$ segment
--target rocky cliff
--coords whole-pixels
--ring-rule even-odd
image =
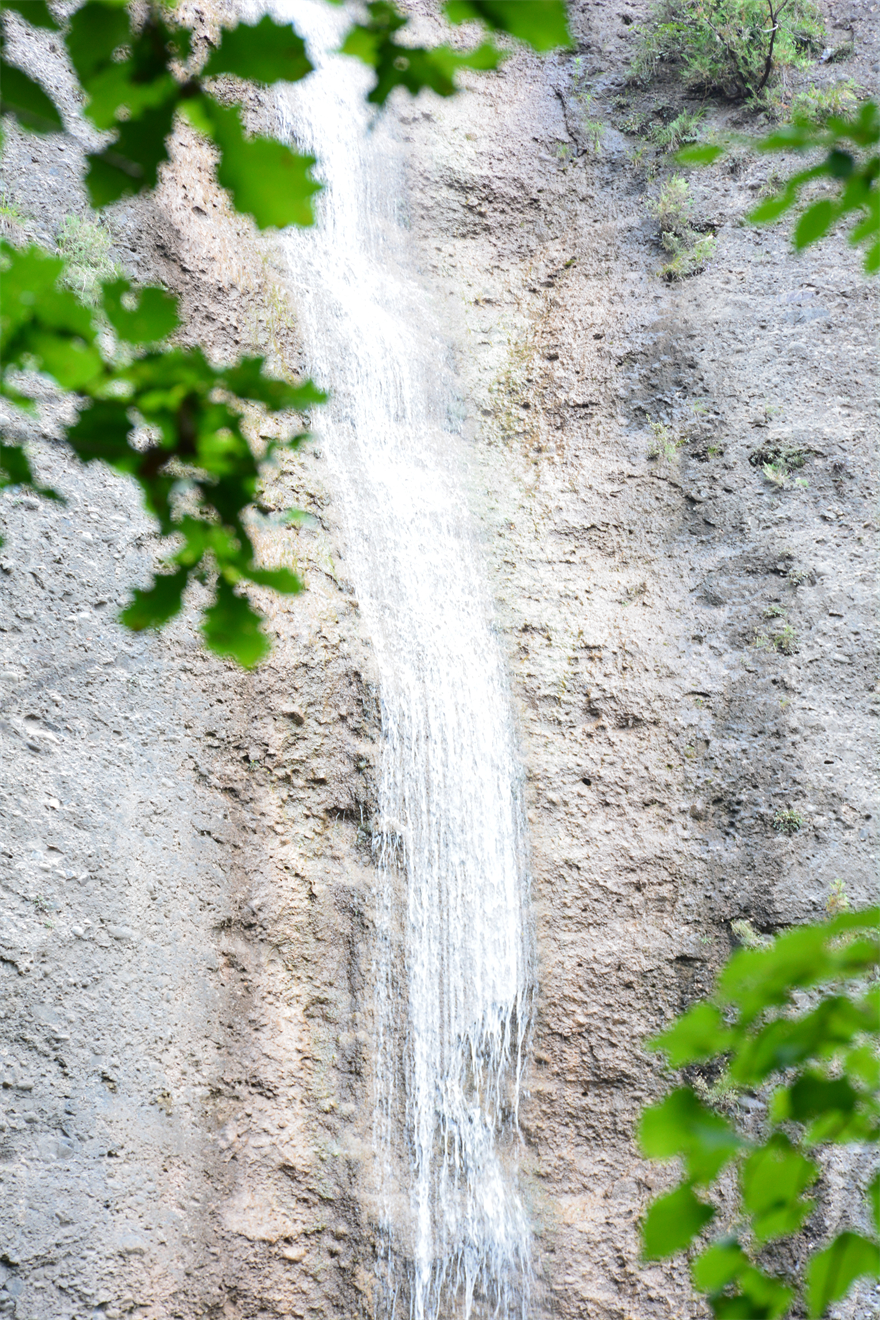
[[[410,217],[429,302],[457,358],[472,497],[509,659],[528,800],[540,995],[522,1122],[524,1184],[535,1231],[540,1315],[607,1320],[704,1315],[679,1267],[639,1265],[637,1217],[664,1175],[638,1159],[631,1132],[640,1107],[662,1083],[642,1040],[705,988],[732,946],[730,921],[745,917],[764,932],[822,913],[831,883],[841,877],[853,904],[870,899],[875,882],[875,434],[872,299],[854,253],[832,241],[794,259],[783,227],[757,231],[741,223],[768,173],[741,154],[693,179],[694,223],[718,243],[703,273],[669,284],[647,202],[670,166],[622,127],[639,115],[668,117],[686,104],[674,82],[636,90],[625,81],[634,28],[645,5],[574,4],[579,59],[515,57],[456,101],[405,103],[398,112],[411,159]],[[265,532],[266,556],[304,571],[309,592],[270,607],[274,656],[251,677],[204,654],[186,618],[160,637],[127,635],[113,620],[120,601],[160,547],[124,481],[69,463],[48,406],[31,435],[41,468],[69,497],[63,508],[8,494],[2,504],[3,907],[0,916],[0,1215],[0,1310],[21,1320],[369,1315],[374,1245],[370,1169],[371,772],[380,735],[376,683],[319,445],[289,461],[265,495],[266,508],[305,507],[311,524]],[[301,370],[292,296],[277,249],[242,225],[212,188],[200,143],[182,134],[156,202],[119,208],[108,218],[111,259],[182,294],[188,335],[219,356],[259,347],[286,370]],[[9,137],[3,163],[8,233],[54,240],[68,216],[86,218],[81,159],[84,130],[71,97],[68,140]],[[878,55],[867,4],[828,7],[830,21],[855,34],[854,76],[866,79]],[[818,1234],[849,1209],[845,1182],[828,1170],[829,1208]],[[779,485],[763,467],[796,452],[801,466]],[[48,39],[32,55],[63,76]],[[868,1294],[841,1314],[870,1315]]]

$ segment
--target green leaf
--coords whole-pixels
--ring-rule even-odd
[[[81,84],[87,91],[94,76],[113,63],[113,52],[131,42],[132,34],[126,5],[108,0],[89,0],[70,16],[66,45],[70,58]],[[115,63],[116,69],[123,69],[124,62]]]
[[[880,1061],[875,1050],[869,1045],[860,1045],[846,1053],[844,1064],[844,1074],[861,1082],[869,1092],[874,1092],[880,1090]]]
[[[876,1232],[880,1235],[880,1172],[877,1172],[872,1180],[867,1189],[869,1204],[871,1215]]]
[[[0,313],[0,345],[5,365],[14,366],[31,357],[36,357],[40,368],[53,376],[63,388],[80,389],[102,373],[104,364],[95,342],[96,332],[90,311],[80,303],[70,290],[58,288],[56,282],[65,264],[34,246],[18,251],[3,243],[0,247],[4,264],[2,309]]]
[[[170,28],[160,18],[155,8],[147,10],[142,24],[132,33],[125,9],[114,0],[88,0],[72,17],[68,46],[81,83],[88,96],[86,112],[96,126],[103,129],[115,126],[122,117],[123,106],[126,119],[138,119],[148,110],[178,99],[180,90],[169,65],[175,57],[184,58],[189,50],[191,34],[188,28]]]
[[[172,74],[161,67],[152,78],[139,81],[134,81],[131,63],[111,64],[88,82],[89,98],[86,110],[89,117],[96,126],[102,129],[117,127],[121,119],[139,119],[146,110],[156,108],[178,99],[178,85]]]
[[[716,1005],[704,1001],[694,1006],[668,1029],[653,1039],[650,1044],[651,1050],[662,1050],[667,1053],[669,1067],[676,1069],[688,1064],[704,1060],[726,1052],[733,1042],[734,1036],[727,1028],[721,1013]]]
[[[17,485],[28,486],[32,483],[33,475],[29,460],[23,448],[18,445],[9,445],[0,440],[0,489]]]
[[[172,573],[158,575],[149,589],[136,588],[133,593],[133,600],[120,614],[119,619],[123,625],[136,632],[151,628],[160,628],[179,612],[182,606],[182,595],[188,581],[189,571],[186,567]]]
[[[116,399],[92,401],[90,405],[84,408],[74,426],[68,429],[67,440],[83,463],[103,461],[120,471],[133,473],[145,457],[131,448],[128,440],[133,427],[128,414],[130,406],[127,401]]]
[[[850,235],[850,242],[854,244],[874,237],[880,237],[880,191],[875,187],[872,194],[870,194],[864,217],[853,229]]]
[[[458,24],[475,19],[481,21],[488,29],[506,33],[527,43],[540,52],[562,47],[567,48],[572,46],[565,3],[561,0],[447,0],[442,7],[451,23]]]
[[[188,102],[185,109],[195,126],[212,135],[220,151],[220,161],[217,173],[219,183],[230,191],[236,210],[251,215],[261,230],[272,226],[283,228],[291,224],[305,227],[314,224],[312,198],[322,187],[310,176],[316,158],[300,155],[278,142],[264,137],[245,138],[238,108],[221,106],[211,98],[203,97],[196,102]]]
[[[822,1000],[815,1010],[798,1018],[784,1017],[770,1022],[755,1035],[744,1039],[729,1068],[731,1079],[741,1085],[754,1086],[762,1082],[771,1071],[790,1068],[808,1059],[827,1057],[850,1043],[858,1034],[873,1031],[877,1018],[876,1006],[857,1003],[845,996],[836,995]]]
[[[13,115],[25,129],[41,133],[46,133],[63,131],[64,125],[56,106],[40,86],[21,70],[4,60],[0,60],[0,113]]]
[[[154,188],[157,182],[159,166],[169,159],[167,145],[177,104],[176,98],[169,97],[164,103],[147,110],[137,118],[123,122],[116,140],[102,151],[88,154],[90,165],[86,182],[92,204],[97,210],[125,196]]]
[[[748,214],[748,218],[751,223],[769,223],[777,219],[794,205],[797,199],[795,191],[787,191],[766,200]]]
[[[643,1153],[652,1158],[664,1159],[679,1155],[684,1159],[690,1180],[697,1184],[706,1184],[712,1181],[729,1160],[746,1144],[726,1121],[703,1105],[691,1089],[686,1087],[676,1089],[658,1105],[646,1109],[642,1115],[639,1128],[639,1137]]]
[[[695,1287],[709,1295],[714,1316],[740,1316],[747,1320],[779,1318],[787,1312],[795,1292],[775,1278],[754,1267],[735,1239],[727,1239],[715,1244],[693,1261],[691,1269]],[[721,1297],[723,1290],[736,1282],[738,1287],[737,1296]]]
[[[756,150],[763,152],[808,150],[824,143],[827,138],[827,131],[813,120],[801,119],[783,126],[763,138],[755,140],[753,144]]]
[[[17,250],[3,241],[0,245],[0,261],[2,265],[2,302],[0,306],[0,349],[5,365],[12,365],[19,361],[22,354],[32,352],[31,334],[50,330],[76,337],[91,344],[96,334],[90,310],[81,303],[70,290],[58,288],[57,281],[64,269],[64,260],[50,255],[35,245]]]
[[[96,379],[104,370],[104,362],[97,347],[80,338],[35,327],[27,336],[28,349],[38,358],[40,369],[53,376],[63,389],[80,390]]]
[[[784,1136],[778,1134],[766,1144],[753,1151],[744,1162],[740,1171],[740,1182],[744,1207],[752,1217],[752,1228],[758,1242],[763,1243],[797,1231],[814,1207],[814,1203],[801,1200],[802,1193],[815,1182],[819,1171],[817,1166],[798,1152]]]
[[[852,154],[839,148],[836,148],[829,152],[823,165],[823,171],[830,177],[836,179],[847,179],[852,175],[855,169],[855,160]]]
[[[25,487],[44,497],[64,503],[64,497],[51,487],[44,486],[36,480],[25,450],[22,446],[5,443],[0,438],[0,490],[12,486]]]
[[[828,1248],[814,1256],[807,1269],[807,1291],[808,1315],[812,1318],[823,1316],[827,1307],[845,1296],[856,1279],[866,1276],[877,1277],[880,1272],[880,1245],[852,1232],[844,1232],[834,1239]]]
[[[241,23],[235,28],[223,31],[219,47],[213,51],[203,71],[204,77],[227,73],[258,82],[270,84],[279,81],[295,82],[305,77],[314,68],[306,55],[305,44],[290,25],[280,25],[267,16],[253,26]]]
[[[261,357],[244,358],[234,367],[227,369],[223,374],[224,385],[232,392],[242,398],[263,403],[270,411],[289,410],[304,410],[326,402],[328,396],[309,380],[293,383],[272,378],[262,373],[266,361]]]
[[[749,1265],[739,1273],[738,1284],[741,1291],[739,1296],[713,1300],[713,1310],[716,1316],[738,1316],[748,1320],[776,1320],[787,1313],[795,1295],[794,1290],[753,1266]]]
[[[831,1114],[850,1116],[861,1098],[846,1077],[829,1079],[814,1071],[807,1071],[778,1096],[778,1102],[775,1106],[775,1114],[781,1119],[802,1123]]]
[[[768,949],[741,949],[733,955],[719,977],[718,984],[721,1001],[738,1004],[739,1026],[748,1026],[764,1009],[789,1003],[793,989],[813,985],[827,979],[857,975],[877,965],[878,947],[876,939],[861,938],[841,942],[836,937],[856,930],[877,927],[877,908],[858,913],[844,913],[824,925],[798,927],[777,938]]]
[[[259,585],[268,587],[283,594],[298,594],[303,590],[304,585],[301,579],[291,571],[285,568],[267,569],[254,568],[249,570],[246,575],[249,580]]]
[[[447,46],[427,48],[403,45],[394,41],[394,33],[404,26],[406,21],[388,0],[370,0],[366,7],[369,15],[367,24],[357,24],[348,32],[340,51],[353,56],[376,69],[377,81],[367,98],[370,103],[383,105],[395,87],[402,86],[413,95],[427,87],[445,98],[456,93],[456,74],[463,69],[490,70],[497,67],[503,55],[490,43],[485,43],[470,52],[458,52]]]
[[[645,1258],[649,1260],[668,1256],[687,1247],[715,1215],[715,1210],[696,1197],[691,1186],[684,1184],[671,1193],[656,1200],[650,1205],[643,1227],[643,1245]]]
[[[261,619],[251,607],[244,596],[237,595],[224,579],[220,578],[217,585],[217,596],[214,604],[205,611],[202,629],[207,647],[218,655],[231,658],[246,668],[252,668],[269,652],[270,646],[268,640],[260,630]]]
[[[873,933],[875,937],[880,933],[880,906],[875,906],[870,908],[840,913],[822,927],[833,940],[838,936],[856,931],[863,931],[867,930]]]
[[[732,1297],[723,1296],[712,1300],[712,1314],[719,1320],[769,1320],[770,1314],[769,1310],[761,1307],[757,1308],[750,1297],[740,1295]]]
[[[9,10],[16,11],[33,26],[46,28],[58,31],[59,25],[49,9],[46,0],[0,0],[0,10]]]
[[[830,200],[824,199],[813,204],[801,215],[795,228],[793,238],[795,247],[800,250],[823,237],[829,230],[839,215],[838,207]]]
[[[697,145],[682,148],[675,153],[675,158],[678,163],[691,166],[711,164],[724,154],[726,148],[716,145]]]
[[[177,311],[179,300],[160,287],[150,286],[135,290],[129,281],[125,278],[103,283],[103,309],[119,338],[125,342],[135,344],[151,344],[165,339],[181,324]],[[126,296],[133,305],[125,306],[122,299]]]
[[[710,1294],[719,1293],[738,1276],[750,1263],[736,1239],[725,1239],[714,1244],[694,1259],[690,1268],[695,1287],[700,1291]]]

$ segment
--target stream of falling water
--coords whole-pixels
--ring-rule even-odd
[[[349,576],[355,587],[380,674],[382,742],[376,853],[375,1149],[378,1208],[377,1314],[382,1320],[526,1317],[530,1306],[530,1232],[517,1187],[517,1105],[529,1020],[531,973],[526,921],[528,883],[509,695],[456,460],[454,384],[447,349],[432,332],[426,296],[413,275],[405,222],[404,177],[392,113],[369,128],[372,113],[363,101],[369,73],[353,60],[331,55],[346,16],[315,0],[276,0],[271,11],[305,36],[318,71],[277,98],[282,132],[319,157],[323,192],[317,229],[290,233],[286,241],[310,370],[334,395],[317,420],[335,491],[344,514]]]

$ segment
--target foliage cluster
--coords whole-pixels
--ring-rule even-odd
[[[657,197],[649,201],[648,208],[658,223],[660,243],[671,259],[661,268],[661,273],[668,279],[684,278],[703,269],[715,250],[716,241],[713,235],[699,233],[690,223],[692,198],[688,182],[678,174],[664,181]]]
[[[749,462],[754,467],[760,467],[765,478],[774,485],[785,488],[794,472],[804,467],[809,454],[798,446],[779,442],[766,444],[749,455]],[[805,487],[807,482],[796,478],[795,483]]]
[[[58,255],[64,260],[64,268],[60,279],[62,284],[73,290],[82,302],[91,307],[95,307],[101,298],[100,282],[124,274],[111,257],[111,236],[106,227],[77,216],[67,216],[63,223],[57,239]]]
[[[650,140],[660,149],[669,152],[677,151],[681,147],[699,140],[701,129],[701,123],[705,115],[703,109],[694,111],[683,111],[668,123],[652,125],[649,131]]]
[[[215,583],[215,601],[204,613],[203,633],[208,646],[249,666],[269,649],[254,609],[234,588],[245,581],[290,593],[301,589],[301,582],[288,570],[259,568],[246,523],[246,509],[254,501],[261,470],[281,447],[296,447],[302,434],[282,442],[269,440],[257,458],[243,428],[243,413],[254,405],[269,415],[287,414],[319,404],[325,397],[309,382],[292,385],[264,375],[262,358],[246,359],[231,368],[214,368],[199,349],[166,348],[161,345],[179,324],[176,299],[155,286],[137,290],[124,278],[96,280],[95,307],[88,307],[63,285],[64,261],[33,246],[18,250],[3,242],[3,310],[0,319],[0,348],[5,366],[4,394],[24,409],[32,405],[25,392],[33,383],[26,370],[33,366],[79,396],[81,411],[66,438],[81,462],[101,461],[137,481],[162,533],[177,540],[168,571],[157,576],[149,589],[137,589],[121,620],[134,629],[163,624],[178,611],[189,579]],[[36,484],[22,448],[1,443],[0,462],[7,484]],[[45,496],[56,493],[37,486]]]
[[[868,100],[853,116],[830,115],[821,122],[810,116],[795,117],[792,122],[759,139],[731,137],[730,142],[737,141],[761,153],[779,153],[812,156],[814,163],[790,176],[748,215],[752,223],[770,223],[806,201],[792,234],[795,249],[801,250],[825,237],[841,222],[850,226],[849,241],[852,246],[866,245],[863,267],[868,274],[880,269],[880,105]],[[724,155],[727,146],[717,143],[685,148],[678,153],[678,160],[685,165],[708,165]],[[812,195],[818,187],[826,194],[815,199]]]
[[[779,66],[803,66],[822,51],[824,28],[820,12],[812,0],[655,0],[647,23],[640,31],[640,46],[633,65],[634,78],[643,82],[655,74],[660,63],[674,65],[686,87],[702,92],[718,93],[736,99],[758,96]]]
[[[768,942],[749,928],[747,946],[736,952],[721,972],[713,998],[697,1003],[650,1044],[665,1053],[669,1067],[717,1076],[713,1087],[682,1085],[642,1115],[639,1141],[649,1158],[682,1160],[683,1172],[677,1188],[652,1202],[643,1225],[644,1253],[651,1260],[689,1249],[719,1215],[719,1206],[705,1199],[710,1188],[720,1185],[716,1200],[728,1204],[726,1231],[690,1260],[694,1288],[707,1295],[714,1316],[766,1320],[787,1315],[802,1290],[808,1317],[821,1317],[859,1278],[880,1276],[880,1172],[867,1187],[871,1229],[846,1228],[818,1250],[808,1245],[806,1269],[792,1279],[772,1273],[773,1251],[803,1229],[817,1206],[809,1194],[821,1177],[821,1162],[831,1145],[872,1146],[880,1139],[878,1030],[880,947],[880,908],[858,913],[841,912],[825,923],[798,927]],[[736,1214],[729,1214],[730,1172],[736,1174]]]
[[[757,649],[765,651],[777,652],[786,655],[795,655],[798,650],[798,637],[795,629],[790,622],[786,622],[774,630],[758,629],[755,635],[754,644]],[[774,829],[777,827],[774,821]]]
[[[655,420],[649,417],[648,422],[652,436],[648,451],[648,458],[660,459],[668,463],[674,462],[678,456],[678,452],[685,442],[685,438],[676,434],[673,430],[660,420]]]
[[[827,87],[811,86],[796,93],[791,100],[790,113],[791,118],[806,119],[822,125],[831,118],[852,115],[857,112],[864,96],[861,90],[852,78],[845,78]]]
[[[843,219],[850,224],[849,242],[853,245],[867,244],[863,267],[870,273],[880,270],[880,127],[880,106],[867,101],[855,116],[848,118],[831,115],[821,125],[808,118],[797,119],[756,143],[756,148],[763,153],[782,152],[824,155],[815,164],[790,176],[780,193],[762,202],[749,218],[756,223],[774,221],[798,204],[805,189],[816,183],[830,184],[831,195],[814,200],[802,212],[793,231],[794,247],[801,249],[821,239]]]
[[[789,836],[798,833],[804,824],[804,815],[793,808],[784,808],[776,811],[773,818],[772,824],[775,831]]]
[[[168,347],[178,324],[176,301],[158,287],[136,289],[113,266],[107,232],[101,224],[73,217],[59,236],[59,257],[34,247],[19,251],[6,242],[0,248],[5,298],[0,316],[1,394],[16,407],[33,411],[34,373],[76,396],[80,417],[67,431],[68,442],[82,462],[102,461],[139,482],[145,506],[174,546],[169,562],[147,590],[137,590],[121,621],[134,629],[162,625],[180,610],[184,591],[191,578],[213,586],[214,600],[204,612],[202,630],[208,647],[250,666],[269,650],[258,615],[239,588],[243,582],[295,593],[302,585],[293,572],[259,567],[247,522],[264,466],[302,441],[289,414],[320,404],[325,396],[308,381],[294,384],[268,378],[262,357],[214,368],[199,350]],[[7,58],[4,40],[8,13],[61,37],[82,90],[85,115],[111,139],[88,155],[86,183],[92,203],[98,209],[156,186],[176,122],[184,118],[217,148],[217,183],[228,191],[235,209],[252,217],[258,227],[313,224],[314,159],[272,139],[247,134],[234,80],[299,82],[313,70],[303,40],[293,28],[267,17],[224,30],[205,61],[193,51],[192,31],[160,0],[133,7],[124,0],[89,0],[63,21],[44,0],[0,0],[0,110],[29,132],[63,132],[61,112],[42,86]],[[388,0],[370,0],[340,47],[376,71],[368,100],[381,106],[396,87],[452,95],[460,69],[495,69],[503,55],[490,38],[471,51],[408,45],[407,21]],[[479,22],[486,30],[524,40],[540,51],[569,43],[565,0],[446,0],[444,10],[451,23]],[[0,487],[27,487],[46,497],[59,497],[35,478],[24,446],[5,437],[0,442]],[[267,441],[258,452],[247,436],[244,415],[255,408],[280,420],[285,439]]]

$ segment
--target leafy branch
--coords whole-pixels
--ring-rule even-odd
[[[813,1154],[830,1144],[875,1145],[880,1139],[880,1061],[878,1057],[880,992],[875,976],[880,967],[879,908],[857,913],[844,912],[823,924],[796,928],[763,946],[739,949],[721,972],[713,998],[697,1003],[649,1045],[665,1052],[670,1068],[707,1067],[723,1079],[713,1090],[751,1095],[751,1108],[767,1115],[759,1136],[743,1131],[703,1101],[693,1086],[683,1085],[643,1113],[639,1133],[643,1153],[654,1159],[680,1158],[684,1168],[679,1186],[650,1205],[643,1227],[644,1256],[655,1260],[689,1248],[719,1213],[704,1194],[733,1163],[737,1171],[738,1226],[698,1253],[690,1264],[694,1286],[707,1295],[714,1316],[769,1320],[787,1315],[797,1293],[790,1283],[771,1274],[761,1258],[766,1247],[800,1231],[816,1206],[808,1194],[821,1172]],[[873,1225],[870,1236],[847,1228],[820,1250],[810,1251],[804,1286],[808,1316],[820,1317],[862,1277],[880,1277],[880,1172],[867,1189]]]
[[[302,433],[271,440],[256,455],[243,429],[244,414],[256,407],[287,425],[290,414],[321,403],[326,397],[309,381],[289,383],[266,377],[262,358],[249,358],[229,367],[213,367],[199,349],[172,347],[168,341],[178,327],[177,300],[158,287],[135,289],[126,279],[106,280],[87,300],[60,286],[64,262],[34,246],[23,251],[1,244],[4,301],[0,317],[1,395],[17,408],[33,411],[28,387],[35,371],[77,397],[79,419],[67,429],[66,440],[83,464],[99,460],[139,482],[145,506],[176,549],[148,589],[137,589],[120,620],[133,629],[160,627],[180,610],[184,591],[192,579],[214,586],[214,600],[203,613],[202,632],[210,649],[251,666],[270,649],[257,613],[239,589],[246,582],[288,593],[300,591],[303,583],[289,570],[260,568],[246,523],[265,467],[306,439]],[[63,132],[62,115],[46,91],[6,56],[4,12],[61,36],[83,92],[84,114],[110,141],[88,155],[87,190],[96,209],[156,187],[178,116],[185,119],[217,147],[217,184],[228,191],[235,210],[251,216],[260,229],[314,223],[315,159],[271,138],[249,134],[228,79],[299,82],[313,70],[303,40],[293,28],[270,18],[224,30],[200,68],[189,27],[174,22],[168,7],[156,2],[135,9],[124,0],[88,0],[63,24],[44,0],[0,0],[0,113],[12,115],[26,132]],[[490,39],[469,52],[407,45],[407,21],[388,0],[369,0],[365,22],[353,24],[341,48],[376,69],[376,83],[368,98],[381,106],[398,85],[414,95],[424,87],[451,96],[460,69],[495,69],[503,56]],[[543,50],[569,42],[564,0],[449,0],[446,13],[455,24],[475,19],[491,32],[507,33]],[[0,443],[0,487],[27,487],[48,498],[61,498],[35,476],[23,445],[4,439]]]
[[[778,192],[755,208],[747,218],[755,224],[773,222],[801,203],[803,190],[810,184],[823,180],[830,184],[836,195],[811,202],[801,213],[791,236],[798,251],[826,236],[840,221],[850,225],[849,241],[852,246],[866,245],[863,268],[870,274],[880,270],[880,105],[869,100],[852,116],[831,116],[821,124],[803,115],[759,140],[743,137],[732,139],[761,153],[793,152],[797,154],[824,153],[823,157],[808,168],[792,175]],[[726,152],[726,145],[716,144],[684,148],[676,158],[685,165],[709,165]]]
[[[256,496],[261,475],[282,450],[296,449],[306,437],[302,433],[268,441],[260,458],[255,455],[242,427],[245,412],[256,407],[294,431],[289,414],[323,402],[325,396],[308,381],[294,385],[265,376],[263,358],[247,358],[233,367],[212,367],[200,349],[166,348],[161,343],[178,327],[177,300],[156,286],[135,290],[125,278],[102,282],[99,305],[86,308],[70,290],[57,287],[64,263],[33,247],[17,251],[5,242],[0,245],[4,295],[0,329],[0,348],[5,366],[0,393],[25,410],[34,406],[24,391],[35,370],[50,376],[61,388],[76,391],[81,407],[77,422],[68,428],[66,440],[83,464],[100,460],[139,483],[145,508],[157,519],[162,535],[174,538],[177,549],[148,589],[137,589],[121,620],[134,631],[163,625],[180,610],[184,591],[192,579],[214,586],[214,602],[204,610],[202,630],[208,647],[250,667],[266,654],[270,645],[259,628],[260,616],[234,588],[244,581],[285,593],[300,592],[303,583],[289,570],[259,568],[245,515]],[[27,485],[53,499],[57,493],[36,481],[23,447],[5,443],[0,451],[0,485]],[[116,343],[108,348],[107,325]]]

